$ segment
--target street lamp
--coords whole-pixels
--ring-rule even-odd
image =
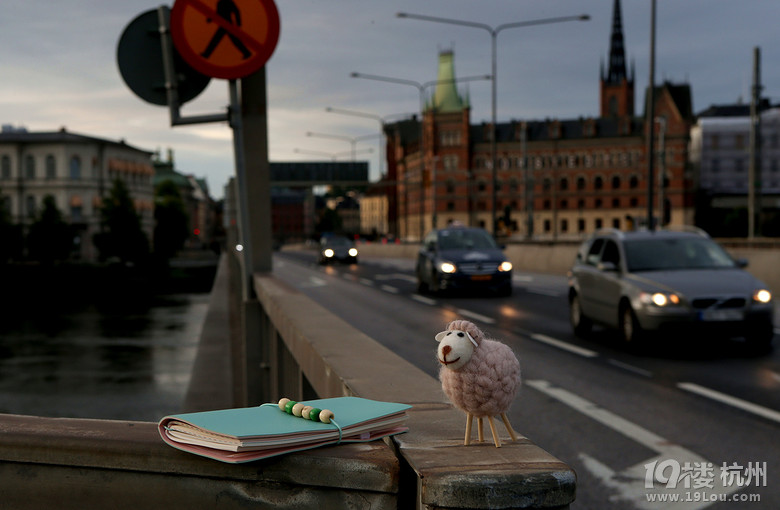
[[[350,142],[351,146],[352,160],[355,161],[356,147],[356,143],[361,140],[372,138],[377,136],[376,134],[364,135],[354,137],[343,135],[328,134],[324,133],[311,132],[307,132],[306,135],[308,137],[316,137],[333,139],[342,140]]]
[[[586,14],[575,16],[570,16],[546,18],[501,24],[495,27],[482,23],[453,19],[399,12],[396,17],[464,26],[486,30],[491,36],[491,74],[492,78],[491,97],[491,119],[492,125],[491,148],[492,190],[492,230],[495,236],[496,218],[497,186],[497,148],[496,144],[497,132],[497,114],[496,110],[497,94],[497,37],[500,32],[506,29],[532,26],[572,21],[588,21],[591,17]]]
[[[424,130],[423,119],[425,107],[425,88],[444,83],[450,83],[481,80],[490,80],[492,76],[488,75],[473,76],[444,80],[434,80],[426,82],[419,82],[412,80],[368,74],[356,72],[353,72],[349,75],[354,78],[360,78],[391,83],[413,86],[417,88],[419,93],[420,109],[420,167],[421,171],[420,180],[420,204],[419,227],[419,233],[421,241],[424,233],[424,199],[423,201],[424,189],[425,157]],[[408,200],[406,215],[408,219]],[[407,237],[409,233],[407,227]]]
[[[322,156],[330,158],[332,161],[336,161],[340,157],[347,156],[351,156],[353,157],[358,154],[369,154],[374,152],[372,148],[363,149],[358,151],[346,151],[331,153],[332,152],[320,151],[306,150],[297,148],[293,148],[293,152],[297,154],[316,156]]]

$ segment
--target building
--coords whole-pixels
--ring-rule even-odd
[[[600,78],[599,118],[553,119],[503,122],[496,126],[497,165],[495,184],[493,177],[491,144],[494,131],[490,124],[471,125],[469,99],[456,91],[453,52],[444,50],[439,56],[439,84],[424,108],[422,122],[415,119],[386,126],[388,172],[397,176],[398,226],[402,239],[419,240],[428,229],[454,221],[485,227],[497,234],[541,238],[580,237],[601,227],[625,228],[648,215],[648,176],[647,133],[650,128],[658,141],[656,173],[664,177],[654,179],[661,187],[653,192],[656,221],[675,224],[693,224],[694,215],[694,181],[688,159],[690,129],[694,120],[689,85],[665,83],[654,88],[655,122],[648,128],[643,111],[641,118],[634,115],[634,79],[626,65],[620,3],[615,0],[608,68],[602,66]],[[496,225],[490,225],[496,210]]]
[[[69,132],[64,128],[54,132],[29,132],[25,129],[3,126],[0,136],[0,203],[9,213],[13,223],[29,226],[37,217],[45,197],[51,194],[64,220],[72,225],[78,233],[74,242],[75,258],[90,261],[97,260],[97,253],[92,241],[93,235],[100,230],[100,207],[114,180],[121,179],[127,186],[141,220],[142,229],[152,238],[154,201],[152,152],[130,146],[123,141],[113,141]]]
[[[700,213],[696,223],[715,234],[727,236],[742,236],[746,234],[749,187],[750,147],[750,106],[746,104],[714,105],[699,114],[691,133],[691,161],[698,181]],[[780,235],[778,216],[780,212],[780,107],[770,105],[769,100],[762,100],[758,108],[760,119],[760,142],[758,146],[756,192],[758,208],[761,212],[761,224],[766,224],[770,229],[763,234]]]

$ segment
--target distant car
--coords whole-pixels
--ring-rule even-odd
[[[766,285],[743,269],[747,261],[736,261],[703,231],[636,231],[626,232],[607,230],[597,232],[581,245],[569,275],[569,303],[570,319],[574,332],[579,336],[586,336],[594,323],[618,329],[624,341],[633,344],[648,338],[650,333],[668,333],[685,332],[701,339],[709,335],[741,336],[758,348],[769,348],[773,338],[773,305],[771,293]]]
[[[419,252],[416,264],[416,274],[419,292],[434,292],[463,289],[480,289],[491,290],[500,295],[509,296],[512,292],[512,265],[505,256],[502,250],[488,232],[482,228],[464,227],[457,226],[435,230],[426,235]]]
[[[353,241],[344,236],[330,235],[322,238],[320,242],[318,260],[319,264],[325,264],[335,262],[349,263],[356,264],[358,261],[358,251]]]

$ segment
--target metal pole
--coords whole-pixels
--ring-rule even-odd
[[[497,237],[496,226],[497,192],[497,137],[498,133],[497,126],[497,40],[498,30],[490,30],[491,38],[491,47],[492,63],[491,72],[492,76],[491,105],[491,117],[492,127],[491,146],[492,196],[491,219],[491,231],[494,237]]]
[[[655,55],[655,30],[656,8],[656,0],[651,0],[650,55],[649,88],[647,96],[646,114],[647,144],[648,177],[647,190],[647,226],[650,231],[655,229],[653,214],[654,172],[653,166],[654,162],[654,102],[655,104],[654,91]]]
[[[664,226],[664,213],[665,209],[664,204],[665,165],[665,140],[666,120],[663,116],[656,119],[659,123],[659,133],[658,162],[659,166],[658,177],[658,203],[659,225]]]
[[[230,104],[230,123],[233,130],[233,140],[237,189],[236,196],[239,214],[239,240],[241,248],[243,265],[242,284],[242,294],[245,301],[253,296],[253,287],[251,282],[252,266],[252,244],[250,240],[249,231],[248,197],[246,195],[247,185],[243,141],[243,125],[237,84],[236,80],[229,80]]]
[[[753,82],[750,107],[750,136],[748,181],[748,237],[752,239],[761,229],[757,224],[757,217],[760,213],[759,207],[761,178],[760,163],[760,48],[754,47],[753,64]]]

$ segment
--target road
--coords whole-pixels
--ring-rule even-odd
[[[586,341],[573,336],[568,321],[565,277],[516,272],[512,297],[417,295],[412,259],[361,259],[359,265],[317,266],[314,251],[285,251],[274,254],[274,274],[434,377],[439,373],[434,336],[456,317],[472,320],[489,335],[511,346],[521,362],[524,386],[508,415],[516,430],[574,468],[578,477],[577,499],[572,509],[765,509],[780,509],[780,442],[780,347],[765,355],[754,355],[736,341],[710,342],[702,338],[699,345],[686,347],[677,342],[661,344],[641,353],[628,352],[609,332],[597,331]],[[658,503],[664,499],[678,498],[678,503]]]

